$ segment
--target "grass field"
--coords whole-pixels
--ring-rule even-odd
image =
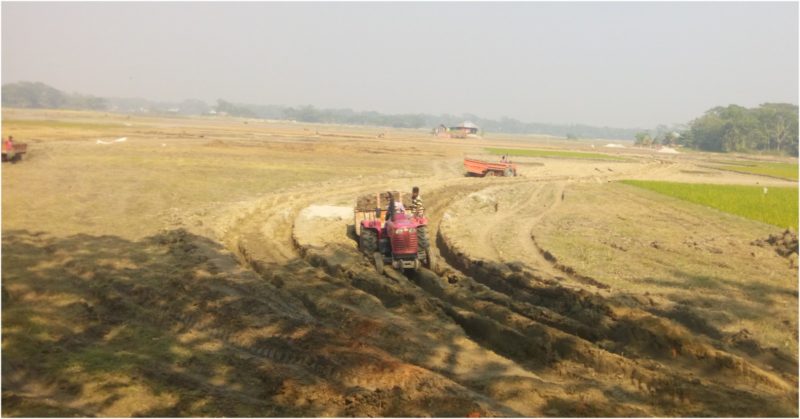
[[[553,150],[519,149],[487,148],[485,149],[493,154],[498,155],[520,156],[527,157],[549,157],[564,158],[587,159],[601,160],[624,161],[628,159],[612,155],[596,153]]]
[[[793,180],[798,180],[798,163],[762,162],[754,162],[752,163],[738,163],[721,166],[722,169],[745,173],[749,173],[776,177]]]
[[[798,189],[789,187],[776,187],[764,188],[759,186],[727,185],[693,184],[653,181],[626,180],[622,183],[643,188],[674,197],[751,219],[782,227],[798,228]]]

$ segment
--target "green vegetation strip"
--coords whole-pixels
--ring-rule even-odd
[[[733,163],[736,165],[731,165],[719,166],[722,169],[739,172],[782,178],[792,180],[798,180],[798,164],[794,163],[781,163],[759,162],[755,162],[751,163]]]
[[[498,155],[520,156],[531,157],[552,157],[563,158],[586,159],[602,160],[623,161],[627,161],[628,159],[612,155],[596,153],[580,152],[553,150],[519,149],[486,148],[486,150],[493,154]]]
[[[702,205],[747,218],[785,228],[789,227],[798,228],[798,189],[793,187],[764,187],[758,186],[694,184],[654,181],[624,180],[622,183],[646,189],[677,198]]]

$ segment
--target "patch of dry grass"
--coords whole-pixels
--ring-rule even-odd
[[[3,228],[44,230],[56,234],[114,234],[130,238],[142,237],[166,227],[175,227],[173,217],[179,214],[185,218],[197,218],[209,209],[259,197],[265,193],[306,183],[310,184],[400,170],[424,174],[430,170],[429,160],[415,157],[422,150],[419,146],[401,142],[396,153],[390,157],[369,144],[352,140],[352,148],[309,137],[314,133],[298,126],[291,131],[279,125],[277,137],[272,135],[267,124],[243,124],[237,121],[151,120],[146,127],[135,119],[132,128],[122,125],[123,118],[115,115],[119,130],[110,122],[85,123],[68,113],[58,120],[59,112],[47,111],[47,118],[19,119],[3,127],[23,141],[27,138],[45,138],[49,140],[32,144],[22,164],[3,167]],[[96,144],[97,128],[102,126],[104,138],[125,136],[126,132],[137,132],[122,143]],[[24,134],[15,134],[20,126],[25,128]],[[78,141],[48,141],[60,138],[64,138]]]
[[[797,270],[791,268],[788,260],[779,256],[771,249],[750,245],[753,240],[765,237],[779,229],[644,191],[640,193],[626,185],[604,184],[600,185],[576,185],[568,190],[567,197],[557,212],[549,215],[535,234],[539,245],[553,254],[563,264],[616,289],[662,296],[675,303],[691,307],[717,331],[734,334],[744,328],[757,334],[757,338],[763,345],[777,347],[789,354],[797,352],[797,340],[794,332],[797,326]]]

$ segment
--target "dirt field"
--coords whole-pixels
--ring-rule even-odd
[[[460,140],[433,139],[423,131],[297,124],[238,119],[130,117],[112,114],[3,109],[3,133],[29,145],[24,161],[2,167],[2,407],[4,416],[798,416],[798,275],[792,261],[754,243],[782,230],[615,182],[621,178],[791,186],[796,182],[714,169],[708,162],[720,156],[697,153],[668,154],[524,136]],[[351,235],[352,207],[359,194],[410,189],[420,186],[435,241],[436,269],[378,275]],[[465,178],[462,157],[488,157],[483,147],[535,147],[614,153],[627,162],[518,157],[519,178]]]

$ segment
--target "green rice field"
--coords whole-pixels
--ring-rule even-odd
[[[721,185],[678,183],[673,182],[624,180],[622,183],[650,190],[666,195],[713,208],[736,215],[785,228],[790,227],[798,229],[798,189],[794,187],[769,187],[737,185]]]
[[[751,163],[737,163],[721,166],[719,168],[732,171],[762,175],[794,180],[798,180],[798,163],[760,162],[753,162]]]
[[[552,157],[563,158],[586,159],[602,160],[623,161],[627,161],[627,159],[613,155],[587,152],[579,152],[554,150],[520,149],[485,148],[487,151],[493,154],[498,155],[533,157]]]

